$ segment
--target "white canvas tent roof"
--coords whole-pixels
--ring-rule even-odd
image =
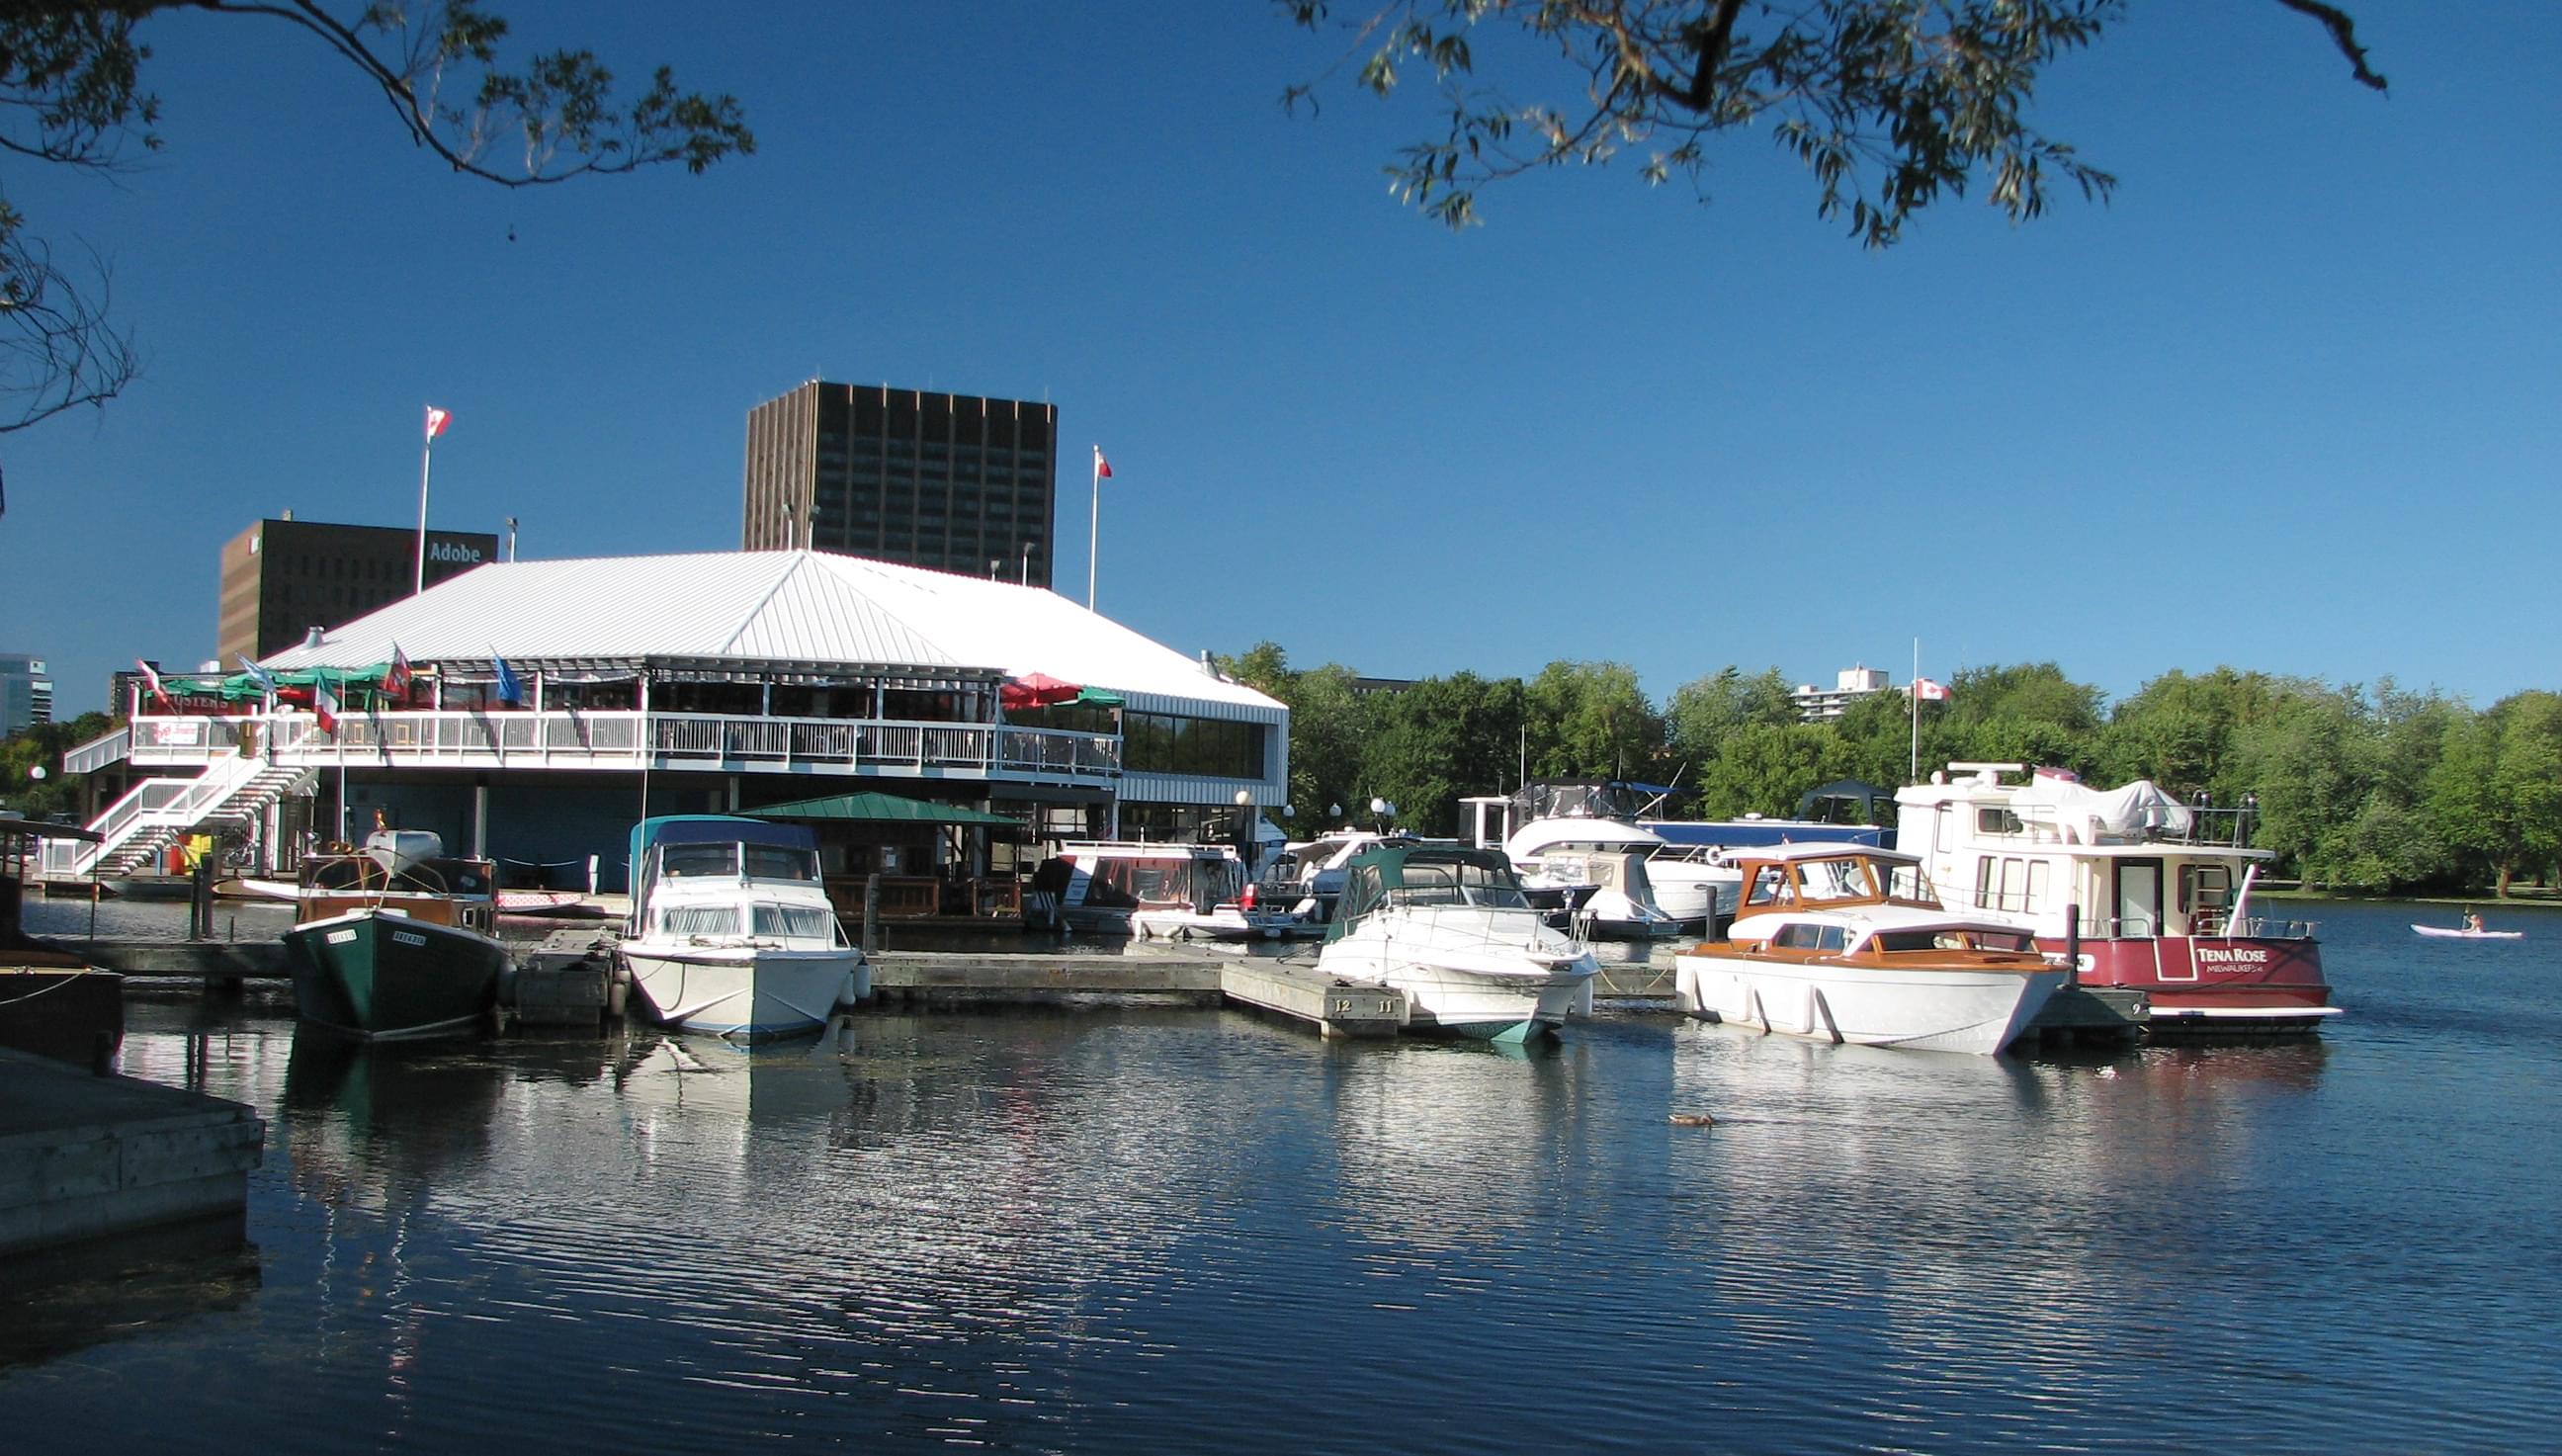
[[[1048,591],[837,554],[800,550],[526,561],[486,564],[263,660],[267,668],[366,668],[389,661],[395,644],[413,661],[505,659],[519,672],[547,661],[689,659],[855,670],[938,669],[1019,676],[1034,672],[1120,694],[1133,710],[1261,722],[1282,722],[1287,708],[1259,691],[1215,677],[1196,660]]]

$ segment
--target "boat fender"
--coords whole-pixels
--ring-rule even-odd
[[[1668,1120],[1672,1125],[1687,1127],[1709,1127],[1715,1124],[1714,1117],[1703,1113],[1675,1113],[1670,1115]]]

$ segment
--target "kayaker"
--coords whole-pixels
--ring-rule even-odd
[[[2470,933],[2480,934],[2484,928],[2483,919],[2477,910],[2469,910],[2466,915],[2466,923],[2465,927]]]

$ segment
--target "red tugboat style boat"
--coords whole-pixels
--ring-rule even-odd
[[[2082,986],[2139,990],[2149,997],[2153,1032],[2310,1033],[2335,1014],[2311,923],[2253,916],[2250,894],[2271,851],[2247,846],[2249,811],[2194,809],[2176,803],[2146,780],[2104,793],[2051,770],[2028,776],[2022,765],[1961,762],[1898,793],[1898,848],[1919,856],[1949,906],[1996,914],[2035,933],[2040,949],[2075,955]]]

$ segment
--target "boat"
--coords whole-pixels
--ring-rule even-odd
[[[1503,851],[1535,905],[1559,904],[1572,911],[1577,929],[1597,940],[1648,940],[1676,936],[1686,924],[1702,924],[1713,905],[1711,891],[1688,875],[1679,876],[1684,901],[1678,907],[1661,902],[1648,858],[1665,844],[1661,837],[1636,823],[1637,809],[1648,788],[1612,780],[1547,780],[1528,783],[1510,797],[1476,797],[1460,801],[1475,809],[1474,843]]]
[[[365,1039],[409,1038],[465,1031],[489,1013],[510,953],[494,933],[493,866],[487,859],[446,855],[440,835],[417,829],[380,829],[352,852],[306,855],[298,872],[295,925],[283,935],[298,1014],[306,1021]]]
[[[2060,959],[2041,954],[2025,929],[1945,909],[1913,856],[1869,846],[1833,842],[1768,846],[1735,851],[1747,888],[1724,941],[1703,941],[1676,954],[1676,996],[1684,1012],[1701,1018],[1840,1043],[1992,1054],[2014,1042],[2072,974]]]
[[[816,833],[806,825],[727,816],[671,816],[644,819],[632,831],[632,913],[618,948],[643,1015],[657,1024],[751,1042],[818,1032],[841,1005],[866,1000],[871,992],[871,967],[847,938],[824,889]]]
[[[2455,928],[2414,923],[2411,928],[2423,937],[2504,941],[2522,939],[2525,933],[2521,931],[2495,931],[2469,927]]]
[[[1531,904],[1509,862],[1498,850],[1422,843],[1383,843],[1361,850],[1347,866],[1345,890],[1317,962],[1319,973],[1350,983],[1391,987],[1407,995],[1410,1027],[1512,1044],[1552,1031],[1569,1015],[1588,1013],[1598,965],[1588,948],[1549,924],[1543,912]]]
[[[2312,922],[2256,916],[2249,903],[2261,869],[2275,854],[2248,845],[2250,813],[2180,805],[2146,780],[2100,792],[2057,770],[2028,771],[2020,764],[1959,762],[1898,792],[1897,849],[1918,857],[1953,908],[2032,930],[2041,950],[2071,956],[2082,986],[2142,991],[2150,1005],[2149,1033],[2308,1034],[2335,1015]]]
[[[1068,928],[1085,933],[1182,940],[1200,938],[1230,941],[1277,938],[1288,932],[1291,913],[1287,906],[1246,903],[1243,863],[1231,847],[1221,844],[1127,841],[1075,841],[1061,844],[1056,855],[1034,872],[1033,889],[1055,892]]]
[[[1796,842],[1845,842],[1881,845],[1889,830],[1879,826],[1801,819],[1774,819],[1752,814],[1726,820],[1684,820],[1647,818],[1641,814],[1635,822],[1663,841],[1648,856],[1647,869],[1660,906],[1688,923],[1697,918],[1703,934],[1732,919],[1738,909],[1741,876],[1734,861],[1736,850]],[[1715,925],[1706,919],[1713,912]]]
[[[1375,844],[1423,842],[1410,834],[1344,828],[1309,840],[1286,842],[1239,898],[1242,909],[1282,909],[1290,915],[1284,934],[1322,938],[1340,900],[1348,864],[1359,852]]]

